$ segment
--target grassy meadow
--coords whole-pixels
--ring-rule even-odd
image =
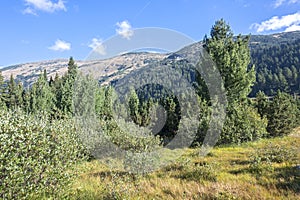
[[[143,175],[135,175],[116,169],[112,170],[100,161],[96,160],[83,163],[78,169],[79,175],[66,192],[65,197],[72,199],[300,199],[300,173],[299,164],[300,134],[300,127],[294,130],[290,135],[284,137],[271,139],[264,139],[254,142],[245,143],[241,145],[234,145],[215,147],[206,157],[199,157],[199,148],[179,150],[184,152],[182,156],[171,164],[151,173]],[[166,154],[173,154],[171,151]]]

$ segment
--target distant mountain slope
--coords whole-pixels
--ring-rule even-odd
[[[252,63],[255,64],[257,73],[256,82],[250,95],[253,96],[260,90],[264,91],[267,95],[273,95],[279,89],[291,93],[300,93],[300,31],[284,33],[278,33],[270,35],[252,35],[249,44],[251,51]],[[148,65],[153,62],[160,61],[167,59],[175,60],[179,58],[191,57],[201,45],[201,41],[188,46],[176,52],[168,54],[150,53],[141,52],[135,53],[128,53],[104,60],[88,61],[75,61],[81,71],[86,72],[93,71],[92,75],[98,77],[100,82],[105,84],[118,79],[134,70]],[[68,60],[60,59],[58,60],[46,61],[16,65],[3,68],[2,73],[7,81],[11,74],[19,81],[24,82],[25,85],[29,85],[34,82],[44,69],[46,69],[49,77],[54,77],[57,72],[60,76],[66,72]]]
[[[166,54],[146,53],[140,52],[142,53],[131,53],[125,54],[108,59],[104,60],[86,61],[76,61],[77,66],[82,72],[87,73],[93,69],[92,75],[99,77],[101,82],[107,83],[120,77],[121,74],[125,74],[131,71],[136,69],[148,65],[152,61],[161,60],[167,56]],[[16,80],[22,82],[26,86],[32,84],[46,68],[48,77],[55,77],[56,73],[61,76],[67,71],[68,59],[59,59],[55,60],[38,62],[22,64],[6,67],[1,70],[4,77],[7,81],[12,74]]]
[[[269,35],[251,35],[250,44],[250,46],[252,49],[256,47],[262,48],[261,47],[271,46],[275,44],[289,43],[297,40],[300,39],[300,31],[295,31],[293,32],[289,32],[277,33]]]
[[[251,37],[250,45],[251,51],[252,63],[255,64],[257,74],[256,78],[256,82],[250,95],[250,96],[254,96],[259,90],[264,91],[268,95],[274,95],[278,89],[292,94],[300,94],[300,31],[294,31],[296,32],[280,33],[269,35],[255,35]]]

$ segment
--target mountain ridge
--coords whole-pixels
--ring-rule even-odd
[[[132,71],[148,65],[149,64],[155,61],[161,61],[164,59],[175,59],[191,56],[195,50],[203,45],[201,41],[189,45],[175,52],[167,53],[139,52],[129,52],[104,60],[91,60],[87,61],[77,60],[76,63],[79,69],[85,73],[93,71],[93,75],[100,77],[99,81],[103,84],[107,84],[112,81],[117,79]],[[48,77],[55,77],[56,73],[61,76],[67,71],[67,67],[68,59],[56,59],[54,60],[50,60],[37,62],[33,62],[8,66],[1,69],[3,75],[6,81],[10,79],[11,73],[18,82],[23,82],[25,86],[31,85],[46,68]],[[293,32],[288,32],[276,33],[268,35],[251,35],[249,45],[252,54],[255,52],[269,48],[273,46],[285,44],[286,45],[291,44],[300,39],[300,31],[295,31]]]

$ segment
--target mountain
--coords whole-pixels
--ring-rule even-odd
[[[88,73],[88,71],[93,70],[93,75],[100,77],[100,81],[104,84],[119,78],[121,74],[126,74],[133,70],[143,67],[147,65],[153,61],[161,60],[167,56],[167,54],[151,53],[139,52],[141,53],[129,53],[118,56],[108,59],[103,60],[87,61],[75,61],[78,66],[79,70],[85,73]],[[42,72],[46,69],[48,77],[55,77],[56,73],[60,76],[67,72],[68,63],[68,59],[58,59],[54,60],[21,64],[6,67],[1,70],[5,80],[9,79],[12,74],[17,81],[22,82],[25,86],[30,85],[36,80]],[[95,74],[96,70],[99,74]]]
[[[300,31],[296,31],[294,32],[280,33],[269,35],[255,35],[251,37],[250,43],[252,62],[256,67],[256,82],[251,92],[250,96],[254,96],[259,90],[264,91],[268,96],[272,96],[279,90],[289,93],[294,94],[300,94]]]
[[[252,64],[255,64],[257,73],[256,82],[250,95],[253,96],[260,90],[264,91],[267,95],[273,95],[279,89],[286,92],[293,93],[300,93],[300,31],[294,31],[296,32],[279,33],[268,35],[252,35],[249,44],[251,50]],[[176,52],[165,54],[141,52],[127,53],[109,59],[90,61],[75,61],[81,71],[86,72],[93,70],[92,75],[99,77],[100,83],[105,84],[118,79],[127,74],[135,70],[146,66],[152,63],[167,60],[174,60],[188,57],[191,58],[199,47],[201,47],[201,41],[188,46]],[[23,82],[25,86],[32,84],[42,72],[46,69],[49,77],[54,77],[57,72],[60,76],[67,71],[67,66],[68,60],[64,59],[57,59],[59,60],[45,61],[32,63],[20,64],[3,68],[2,73],[7,81],[11,74],[19,81]]]

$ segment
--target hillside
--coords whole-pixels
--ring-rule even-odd
[[[162,59],[167,56],[163,54],[147,53],[140,52],[142,53],[131,53],[125,54],[108,59],[104,60],[86,61],[75,61],[80,71],[88,73],[88,71],[96,68],[100,74],[92,74],[100,77],[100,82],[106,83],[113,80],[117,79],[122,72],[127,73],[135,69],[145,66],[153,60],[157,61]],[[46,61],[14,65],[3,68],[2,73],[5,79],[8,80],[12,74],[16,80],[22,82],[25,86],[30,85],[34,82],[45,69],[47,70],[48,77],[55,77],[56,73],[61,76],[67,71],[68,59],[59,59],[57,60]]]
[[[256,82],[250,95],[253,96],[260,90],[264,91],[267,95],[273,95],[278,89],[290,93],[300,93],[300,69],[300,31],[295,32],[279,33],[268,35],[252,35],[249,43],[251,51],[252,62],[256,67],[257,76],[256,77]],[[179,57],[185,57],[193,54],[197,46],[201,45],[201,43],[196,43],[182,49],[177,52],[166,54],[140,52],[138,53],[128,53],[104,60],[86,61],[76,61],[78,66],[81,71],[86,72],[96,68],[100,74],[96,74],[101,84],[106,84],[123,76],[134,70],[148,65],[153,62],[165,59],[169,59],[173,60]],[[11,74],[19,81],[23,82],[25,86],[32,84],[42,72],[45,68],[49,76],[54,78],[56,73],[63,75],[67,69],[67,59],[57,59],[59,60],[45,61],[32,63],[20,64],[6,67],[2,69],[3,75],[7,81]]]
[[[255,35],[251,37],[250,45],[251,51],[252,62],[256,67],[256,82],[250,95],[251,96],[255,95],[259,90],[264,91],[267,95],[271,96],[275,94],[279,90],[287,92],[293,94],[300,94],[300,59],[300,31],[295,31],[297,32],[280,33],[269,35],[263,36],[265,35]]]

